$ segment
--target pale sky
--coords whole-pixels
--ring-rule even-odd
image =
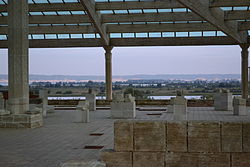
[[[182,47],[122,47],[113,49],[113,75],[153,74],[240,74],[241,62],[241,50],[239,46],[212,46]],[[60,48],[58,49],[30,49],[30,62],[29,66],[30,74],[63,75],[105,75],[105,57],[103,48]],[[7,49],[0,49],[0,74],[7,74]]]

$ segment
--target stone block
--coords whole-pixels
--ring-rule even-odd
[[[188,151],[191,152],[215,152],[213,153],[219,152],[221,151],[220,136],[221,138],[220,129],[220,124],[217,122],[188,122]]]
[[[246,102],[246,100],[242,98],[241,98],[237,97],[239,98],[234,98],[233,101],[233,111],[234,115],[247,115]]]
[[[113,102],[124,102],[124,96],[122,92],[117,92],[113,94]]]
[[[166,125],[166,136],[167,136],[166,140],[167,147],[167,151],[174,152],[186,152],[187,150],[187,122],[168,122]]]
[[[139,121],[134,123],[134,150],[137,151],[166,151],[166,136],[165,123],[162,121]]]
[[[39,121],[43,120],[42,114],[34,114],[36,115],[32,115],[29,117],[29,121],[30,123],[37,122],[41,122]]]
[[[42,113],[45,118],[47,114],[48,99],[48,90],[39,90],[39,98],[43,99],[42,100]]]
[[[230,167],[230,154],[222,153],[214,153],[216,154],[210,153],[167,153],[166,156],[166,167]]]
[[[250,153],[233,153],[232,156],[232,166],[230,167],[249,167],[250,165]]]
[[[86,123],[90,122],[89,117],[89,110],[85,111],[87,110],[76,110],[75,112],[74,110],[75,116],[75,121],[73,122],[80,123]]]
[[[134,97],[130,94],[126,94],[125,97],[124,101],[127,102],[135,102],[135,97]]]
[[[86,123],[90,122],[89,117],[89,102],[87,101],[84,102],[80,101],[76,108],[75,112],[74,110],[75,116],[75,122],[80,123]]]
[[[165,162],[165,152],[133,152],[133,167],[164,167]]]
[[[222,152],[242,152],[242,123],[228,122],[222,122],[221,125],[221,130],[222,148]]]
[[[0,109],[0,116],[9,115],[10,115],[10,111],[8,111],[4,109]]]
[[[2,117],[1,115],[2,121],[7,123],[8,122],[14,122],[14,117],[11,115],[3,115]]]
[[[104,150],[101,154],[101,160],[106,163],[107,167],[130,167],[134,166],[132,164],[132,152],[115,152],[112,150]]]
[[[219,93],[215,93],[214,96],[214,106],[216,111],[231,111],[233,110],[233,106],[232,103],[233,105],[232,93],[226,92],[217,92]]]
[[[8,128],[20,128],[18,127],[22,128],[19,126],[19,123],[13,123],[15,122],[9,123],[9,122],[5,124],[5,127]]]
[[[31,118],[24,114],[15,114],[17,115],[12,115],[14,119],[13,121],[16,122],[22,123],[26,123],[30,122],[30,119],[28,118]]]
[[[136,107],[135,102],[111,102],[111,117],[115,119],[122,119],[135,118],[136,116]]]
[[[96,95],[94,94],[87,94],[86,97],[86,101],[90,102],[89,103],[89,110],[92,111],[96,111]]]
[[[248,123],[244,123],[242,124],[243,128],[241,129],[243,129],[242,131],[243,135],[242,133],[243,137],[243,152],[250,152],[250,122],[246,122]]]
[[[17,114],[13,115],[5,116],[0,116],[0,123],[2,128],[37,128],[43,126],[43,119],[42,114],[35,114],[31,115],[27,114]]]
[[[133,151],[133,122],[123,121],[118,121],[114,123],[114,147],[115,151],[121,152],[124,151]]]

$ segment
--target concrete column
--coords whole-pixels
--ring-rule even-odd
[[[112,100],[112,52],[111,52],[113,48],[112,46],[108,46],[104,47],[104,48],[106,52],[105,55],[105,59],[106,75],[106,100]]]
[[[242,49],[241,55],[242,59],[241,69],[241,73],[242,89],[242,98],[247,99],[248,97],[248,59],[249,53],[248,51],[249,45],[240,45]]]
[[[28,63],[28,51],[29,47],[28,32],[28,0],[9,0],[8,3],[8,79],[9,88],[8,90],[9,94],[9,98],[8,102],[9,108],[12,114],[20,114],[24,113],[29,110],[29,81],[28,74],[29,76]]]

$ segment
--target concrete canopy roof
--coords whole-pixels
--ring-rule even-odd
[[[109,45],[116,46],[165,46],[194,45],[227,45],[250,44],[248,33],[250,29],[250,0],[152,0],[56,0],[29,0],[29,36],[31,48],[66,47],[100,47]],[[7,9],[7,0],[0,0],[0,48],[7,48],[7,35],[8,31],[7,20],[8,16]]]

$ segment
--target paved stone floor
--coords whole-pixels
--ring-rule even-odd
[[[99,157],[100,150],[92,149],[83,149],[87,145],[105,146],[103,149],[109,148],[113,148],[113,123],[115,120],[110,119],[110,111],[106,110],[99,110],[90,114],[91,123],[74,123],[73,111],[57,111],[54,113],[48,114],[48,116],[45,120],[44,127],[36,129],[0,129],[0,167],[58,167],[62,165],[62,163],[74,160],[83,160],[98,159]],[[207,108],[188,108],[188,120],[207,120],[230,121],[250,121],[250,108],[248,108],[248,116],[233,116],[232,112],[220,111],[213,111],[213,108],[205,107]],[[157,119],[172,120],[172,114],[166,112],[154,111],[140,112],[137,112],[137,119]],[[91,133],[103,133],[103,136],[90,136]],[[151,116],[147,115],[149,113],[162,113],[162,115]]]

